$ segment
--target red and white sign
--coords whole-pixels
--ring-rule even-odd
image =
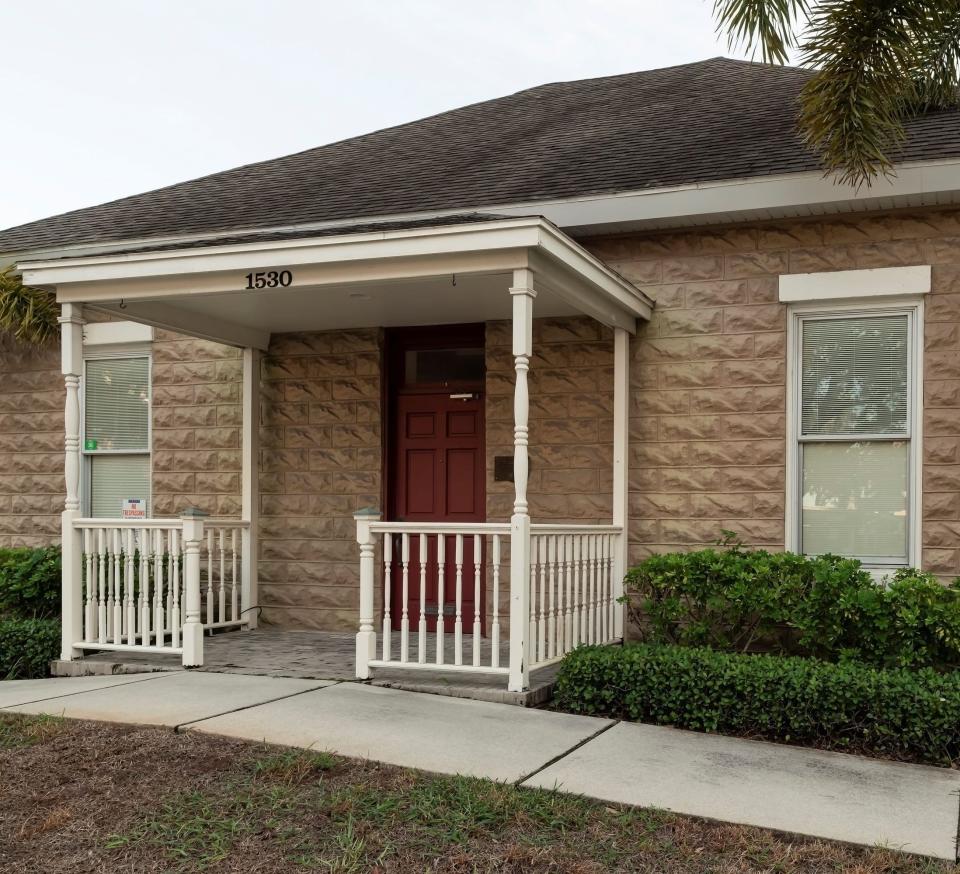
[[[139,498],[127,498],[122,502],[121,517],[124,519],[129,519],[142,520],[146,519],[146,515],[145,502]]]

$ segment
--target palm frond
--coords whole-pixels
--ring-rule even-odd
[[[754,53],[759,49],[761,60],[770,63],[787,63],[789,49],[797,47],[796,30],[799,20],[809,12],[810,0],[714,0],[714,14],[719,32],[725,30],[731,50],[742,45]]]
[[[19,277],[13,273],[12,266],[0,271],[0,329],[20,340],[35,345],[45,345],[54,341],[59,335],[59,327],[58,323],[59,309],[52,294],[46,291],[23,285]]]
[[[930,0],[823,0],[812,12],[802,48],[804,65],[817,69],[817,73],[805,87],[801,96],[800,130],[807,143],[821,154],[825,169],[839,181],[857,186],[868,185],[879,175],[893,175],[893,156],[904,138],[903,120],[924,100],[926,75],[918,77],[924,46],[937,39],[940,18],[930,10],[944,4]]]

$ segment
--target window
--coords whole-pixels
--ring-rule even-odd
[[[867,566],[881,569],[917,563],[918,452],[919,342],[920,304],[866,308],[852,305],[794,311],[791,321],[791,354],[794,370],[791,388],[791,485],[788,539],[797,551],[810,555],[832,553],[860,559]]]
[[[150,355],[127,350],[112,352],[89,352],[85,364],[83,434],[82,446],[85,459],[85,500],[87,512],[94,517],[121,517],[125,501],[138,499],[146,515],[150,514],[151,450],[150,403],[151,405]]]

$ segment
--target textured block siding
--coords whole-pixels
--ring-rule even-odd
[[[295,628],[356,629],[359,602],[358,551],[353,513],[359,508],[381,505],[381,465],[382,449],[380,364],[382,339],[380,330],[364,330],[276,335],[262,364],[260,599],[264,621]]]
[[[0,547],[44,545],[59,540],[60,519],[64,498],[63,448],[63,419],[64,395],[58,347],[37,351],[0,334]]]
[[[530,404],[530,474],[528,486],[529,512],[534,522],[610,523],[612,511],[613,332],[588,317],[534,319],[533,350],[529,374]],[[488,322],[486,332],[486,458],[487,520],[508,522],[513,509],[514,483],[494,481],[494,457],[513,456],[513,401],[515,378],[511,322]],[[504,634],[509,628],[509,544],[504,542],[500,596],[500,616]],[[488,610],[492,608],[492,579],[488,568],[486,590]]]
[[[925,309],[923,492],[923,567],[945,576],[960,572],[960,211],[928,210],[826,220],[768,223],[717,230],[612,237],[584,241],[588,247],[657,300],[655,314],[631,345],[631,390],[630,499],[632,560],[659,551],[694,548],[717,539],[721,528],[733,529],[750,543],[781,549],[784,545],[786,306],[777,302],[778,274],[932,263],[934,284]]]
[[[590,318],[534,319],[533,353],[529,374],[530,404],[530,474],[528,488],[529,512],[535,522],[609,523],[612,511],[612,471],[613,332]],[[512,513],[515,486],[509,482],[494,482],[493,469],[495,456],[512,456],[514,435],[513,401],[515,378],[510,322],[491,322],[486,327],[486,392],[487,516],[489,521],[508,521]]]
[[[157,330],[153,347],[153,473],[153,515],[163,517],[176,516],[189,506],[199,507],[212,515],[240,517],[241,351],[235,348]]]

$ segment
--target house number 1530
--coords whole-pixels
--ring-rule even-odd
[[[246,274],[245,278],[247,282],[246,289],[258,289],[267,288],[286,287],[291,285],[293,278],[291,271],[287,270],[279,271],[253,272]]]

